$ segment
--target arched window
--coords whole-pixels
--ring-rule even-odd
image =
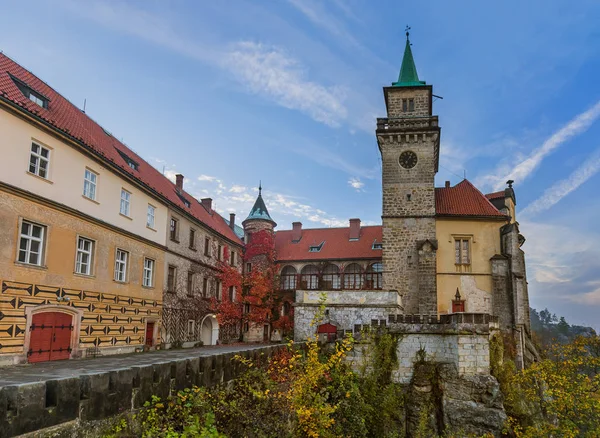
[[[337,265],[332,264],[328,264],[325,268],[322,273],[321,280],[322,281],[321,286],[325,290],[329,289],[336,290],[341,288],[341,281],[339,269]]]
[[[300,288],[308,290],[317,290],[319,287],[319,273],[317,268],[313,265],[307,265],[302,269],[301,274],[301,280]]]
[[[366,273],[365,277],[366,287],[369,289],[382,289],[382,275],[383,267],[382,263],[378,262],[373,264],[368,267]]]
[[[344,289],[362,289],[363,285],[363,280],[362,269],[358,263],[353,263],[345,267],[344,274]]]
[[[296,277],[297,273],[296,269],[292,266],[287,265],[283,268],[281,272],[280,278],[281,284],[281,290],[296,290]]]

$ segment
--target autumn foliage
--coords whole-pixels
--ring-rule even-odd
[[[251,270],[242,273],[238,266],[231,266],[230,261],[231,256],[227,248],[218,267],[220,271],[218,277],[222,285],[222,295],[220,300],[213,298],[212,307],[221,325],[241,323],[248,323],[252,325],[270,324],[274,328],[279,328],[285,332],[291,330],[293,323],[291,312],[285,315],[279,314],[284,302],[278,293],[278,268],[276,261],[274,234],[266,229],[253,233],[242,257],[243,265],[251,264]],[[235,291],[232,298],[230,293],[232,286]]]

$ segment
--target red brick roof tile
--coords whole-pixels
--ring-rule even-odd
[[[500,219],[505,217],[472,183],[465,179],[461,182],[453,187],[444,187],[435,189],[436,205],[436,215],[441,216],[487,217]]]
[[[506,197],[505,192],[504,190],[496,192],[493,193],[485,194],[486,198],[490,200],[504,198]]]
[[[114,137],[108,134],[103,128],[52,88],[38,78],[5,55],[0,52],[0,97],[8,100],[17,105],[24,111],[34,115],[42,119],[50,125],[84,144],[98,154],[102,159],[115,164],[122,170],[166,198],[173,204],[186,211],[217,233],[233,242],[240,243],[240,240],[222,217],[214,211],[210,213],[196,200],[189,194],[182,192],[191,205],[188,209],[178,195],[174,184],[147,162]],[[24,96],[13,80],[10,75],[23,82],[34,91],[49,99],[48,109],[41,107]],[[118,152],[118,149],[140,165],[137,170],[130,168]]]
[[[278,261],[309,260],[354,259],[380,259],[382,255],[382,250],[372,248],[374,242],[382,243],[382,226],[362,226],[359,240],[349,241],[349,228],[333,228],[303,229],[301,240],[297,243],[292,243],[292,230],[277,231],[275,235],[275,244]],[[319,245],[324,242],[320,252],[309,252],[309,246]]]

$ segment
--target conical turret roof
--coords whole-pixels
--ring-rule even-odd
[[[274,222],[269,213],[265,203],[262,197],[262,186],[259,186],[259,194],[248,216],[244,221],[245,222],[251,220],[262,220],[269,221],[276,225],[275,220]]]
[[[427,83],[424,81],[420,81],[418,75],[412,52],[411,45],[409,38],[409,33],[407,30],[406,34],[407,38],[402,64],[397,82],[392,83],[392,86],[398,87],[409,86],[421,86]]]

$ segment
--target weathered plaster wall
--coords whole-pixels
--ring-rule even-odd
[[[85,348],[96,346],[105,349],[105,353],[120,353],[130,351],[144,344],[146,321],[159,321],[162,304],[162,295],[164,252],[160,247],[117,232],[109,228],[84,220],[77,216],[32,201],[8,192],[0,191],[0,279],[2,286],[0,293],[0,311],[4,314],[0,324],[0,362],[9,363],[26,360],[24,345],[27,329],[26,309],[49,304],[69,306],[83,311],[78,346],[81,354]],[[44,250],[44,266],[32,266],[16,262],[20,217],[47,226],[47,240]],[[93,271],[91,276],[75,274],[76,245],[78,235],[94,240]],[[116,247],[129,251],[127,282],[123,283],[114,281],[114,266]],[[154,287],[149,288],[141,286],[142,280],[143,262],[145,257],[155,260]],[[69,297],[70,302],[57,301],[59,297]]]

